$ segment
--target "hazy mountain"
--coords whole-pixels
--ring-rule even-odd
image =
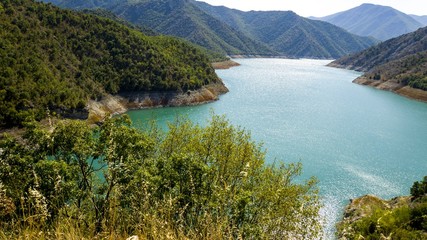
[[[427,15],[420,16],[416,15],[409,14],[411,15],[408,16],[410,16],[415,19],[415,20],[419,22],[425,26],[427,26]]]
[[[366,72],[364,76],[367,80],[377,81],[376,86],[381,82],[391,81],[396,84],[396,88],[408,85],[418,89],[427,90],[427,26],[416,31],[384,42],[361,52],[344,57],[335,61],[330,64],[331,66],[347,68]]]
[[[213,16],[223,21],[238,31],[242,32],[255,39],[267,44],[275,50],[289,56],[304,57],[335,58],[364,49],[374,44],[376,40],[361,37],[351,34],[346,31],[331,24],[320,21],[316,21],[301,17],[290,11],[253,11],[247,12],[221,7],[212,6],[203,2],[196,2],[197,6]]]
[[[386,40],[414,31],[423,26],[423,25],[412,17],[408,15],[390,7],[371,4],[364,4],[346,11],[341,12],[321,18],[316,18],[334,24],[347,30],[352,33],[363,36],[371,36],[380,40]]]

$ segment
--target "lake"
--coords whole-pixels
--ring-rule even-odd
[[[322,212],[326,219],[325,235],[329,239],[334,238],[334,225],[340,218],[344,207],[350,199],[366,194],[374,194],[384,198],[389,198],[399,195],[408,195],[413,182],[421,180],[427,173],[427,104],[408,99],[392,93],[351,83],[360,73],[353,71],[332,68],[324,66],[331,61],[304,59],[300,60],[278,59],[237,59],[241,66],[226,70],[216,70],[231,92],[221,96],[220,101],[198,106],[132,111],[128,112],[133,121],[142,122],[154,118],[163,126],[169,121],[173,121],[177,114],[185,114],[196,123],[205,124],[210,117],[212,111],[220,115],[225,114],[232,124],[241,126],[251,132],[253,139],[263,143],[268,152],[266,161],[303,162],[303,180],[315,175],[318,179],[320,191],[324,205]]]

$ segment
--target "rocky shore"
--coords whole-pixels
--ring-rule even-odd
[[[425,102],[427,102],[427,91],[422,90],[413,88],[409,86],[402,85],[395,81],[391,80],[386,81],[369,79],[369,78],[362,76],[353,81],[353,83],[356,83],[362,85],[370,86],[378,89],[390,91],[409,98]]]
[[[232,67],[240,66],[240,64],[236,62],[231,60],[227,60],[227,61],[218,62],[214,62],[212,63],[212,67],[215,69],[228,69]]]
[[[218,100],[220,95],[228,92],[229,90],[221,81],[220,83],[210,84],[196,90],[189,90],[184,92],[180,91],[143,92],[123,92],[117,95],[110,95],[104,96],[100,101],[90,100],[85,111],[89,113],[87,118],[90,123],[95,123],[102,122],[106,116],[125,113],[129,110],[142,109],[161,107],[171,107],[195,105],[204,104]],[[211,66],[215,69],[228,69],[232,67],[239,66],[240,64],[231,60],[227,60],[220,62],[213,62]]]
[[[124,113],[129,110],[159,107],[169,107],[195,105],[202,104],[218,100],[220,95],[229,91],[223,83],[217,83],[204,86],[202,88],[195,90],[189,90],[185,92],[175,92],[171,91],[163,92],[125,92],[118,95],[108,95],[99,101],[90,100],[87,107],[89,113],[88,120],[92,123],[102,122],[106,116],[111,115]]]
[[[337,238],[341,240],[348,239],[366,239],[354,228],[356,223],[363,218],[371,216],[377,212],[381,210],[389,211],[399,207],[405,206],[409,205],[411,201],[411,197],[407,196],[399,197],[394,198],[390,200],[384,200],[373,195],[366,195],[349,201],[351,202],[346,206],[344,213],[343,219],[337,225]],[[385,235],[382,239],[388,239]]]

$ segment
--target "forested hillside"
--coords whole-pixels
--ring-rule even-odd
[[[363,4],[359,6],[342,12],[320,18],[316,18],[333,24],[343,28],[354,34],[357,34],[361,36],[370,36],[383,41],[414,31],[423,26],[423,24],[419,22],[413,17],[388,6],[384,6],[371,4]]]
[[[323,58],[337,58],[350,53],[360,51],[375,44],[376,40],[370,38],[353,35],[342,29],[331,24],[325,22],[307,19],[299,16],[293,12],[289,11],[251,11],[247,12],[221,7],[212,6],[203,2],[196,2],[196,5],[208,13],[217,18],[222,20],[237,30],[243,32],[252,38],[262,42],[266,44],[276,51],[288,56],[300,57]]]
[[[159,33],[181,37],[214,51],[231,55],[250,55],[325,58],[335,58],[364,49],[376,43],[374,39],[353,35],[340,28],[327,23],[307,19],[290,12],[243,12],[222,7],[214,7],[202,2],[191,0],[137,0],[117,1],[111,0],[86,2],[66,0],[43,0],[53,2],[59,6],[77,9],[88,8],[94,5],[108,9],[119,16],[135,24],[153,29]]]
[[[18,125],[31,116],[39,119],[45,116],[47,109],[61,113],[84,108],[88,99],[100,99],[106,93],[115,94],[124,91],[180,91],[197,89],[206,84],[220,82],[209,62],[208,57],[201,50],[181,40],[168,37],[148,37],[140,32],[108,19],[67,10],[62,10],[49,4],[39,3],[29,0],[18,0],[14,1],[1,1],[0,9],[0,128]]]
[[[333,62],[329,65],[352,69],[366,72],[364,77],[373,80],[387,81],[392,80],[402,85],[407,85],[427,91],[427,26],[416,31],[387,41],[358,53],[344,57]]]
[[[234,55],[242,54],[249,55],[269,55],[278,54],[266,45],[247,36],[243,33],[230,27],[219,19],[212,16],[202,11],[189,0],[150,0],[148,1],[123,1],[121,4],[113,5],[108,9],[121,17],[135,24],[147,27],[163,34],[184,38],[199,45],[220,53]]]

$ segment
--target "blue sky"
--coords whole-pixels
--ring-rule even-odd
[[[221,5],[245,11],[254,10],[291,10],[304,17],[313,16],[319,17],[329,15],[338,12],[347,10],[365,3],[370,3],[387,6],[390,6],[398,10],[408,14],[423,15],[427,15],[427,0],[200,0],[213,5]]]

